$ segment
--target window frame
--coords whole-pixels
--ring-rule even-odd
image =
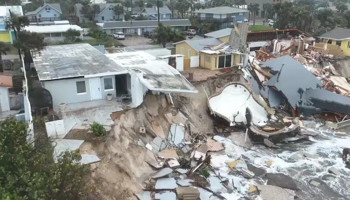
[[[87,94],[86,81],[84,80],[80,80],[82,81],[77,81],[75,82],[76,86],[76,94],[79,95],[83,95]],[[80,83],[83,82],[84,84],[85,92],[79,92],[78,89],[78,83]]]
[[[104,77],[103,80],[103,87],[104,91],[114,91],[114,87],[115,89],[113,82],[113,78],[111,77]],[[112,88],[106,89],[106,85],[105,82],[108,78],[109,79],[111,80],[111,84]]]

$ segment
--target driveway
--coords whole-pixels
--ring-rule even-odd
[[[139,36],[128,36],[124,39],[126,40],[117,40],[125,46],[129,47],[134,46],[153,45],[151,44],[153,44],[151,39]]]

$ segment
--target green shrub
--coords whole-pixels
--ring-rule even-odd
[[[103,127],[104,126],[96,122],[92,122],[94,123],[90,125],[90,126],[92,130],[93,135],[98,137],[101,136],[105,136],[107,133],[106,129]]]

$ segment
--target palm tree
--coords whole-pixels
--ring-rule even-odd
[[[3,66],[2,55],[7,55],[7,52],[10,51],[10,46],[9,44],[4,42],[0,42],[0,72],[3,72]]]
[[[255,25],[255,18],[257,13],[259,13],[259,4],[255,3],[255,4],[250,3],[248,6],[248,10],[251,11],[249,12],[253,14],[253,25]]]

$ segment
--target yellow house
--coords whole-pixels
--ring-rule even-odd
[[[1,32],[0,30],[0,41],[3,42],[9,43],[13,43],[13,37],[14,39],[13,32],[11,31],[5,31]]]
[[[227,45],[221,49],[215,50],[208,49],[200,51],[200,67],[205,68],[212,70],[214,70],[233,67],[236,66],[242,66],[245,58],[244,59],[244,54],[242,54],[237,51],[228,50],[230,49]]]
[[[175,43],[174,42],[175,48],[175,54],[185,55],[184,56],[184,68],[186,69],[190,68],[192,64],[191,61],[194,62],[198,62],[199,56],[199,52],[204,49],[207,48],[211,47],[216,46],[222,43],[219,39],[213,38],[204,38],[206,39],[201,39],[185,40]]]
[[[228,43],[229,43],[230,36],[231,34],[232,28],[224,28],[226,29],[222,29],[217,31],[210,32],[204,35],[207,37],[210,38],[216,38],[223,42]]]
[[[350,29],[342,28],[336,28],[332,30],[326,33],[325,33],[318,38],[320,38],[326,43],[339,46],[342,50],[345,56],[350,56]]]

